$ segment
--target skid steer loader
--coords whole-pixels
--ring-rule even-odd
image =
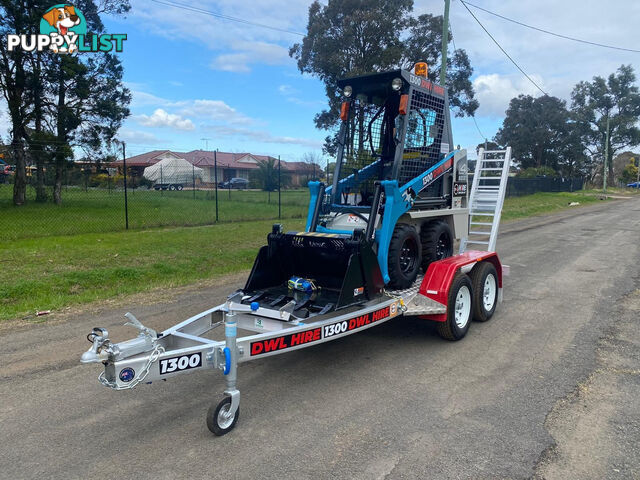
[[[466,150],[454,150],[447,93],[444,88],[411,71],[395,70],[388,72],[348,78],[338,82],[343,94],[336,163],[332,184],[328,186],[320,182],[310,182],[310,202],[305,232],[285,232],[277,225],[268,237],[268,245],[261,249],[243,292],[245,302],[274,308],[278,315],[289,314],[305,317],[366,302],[382,294],[384,289],[404,289],[412,286],[421,269],[425,271],[430,263],[452,255],[454,239],[467,236],[468,227]],[[418,63],[415,71],[426,72],[426,65]]]

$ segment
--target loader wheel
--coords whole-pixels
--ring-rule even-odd
[[[231,396],[225,396],[217,405],[213,404],[208,410],[206,420],[208,429],[217,436],[223,436],[234,428],[239,418],[239,406],[233,417],[227,416],[231,406]]]
[[[498,278],[496,269],[494,265],[487,261],[483,261],[472,270],[471,275],[472,286],[474,294],[473,303],[473,319],[482,322],[488,321],[494,313],[497,305],[498,295]]]
[[[467,275],[458,272],[454,278],[450,287],[447,304],[447,314],[445,322],[438,322],[438,332],[442,338],[453,341],[461,340],[468,331],[472,315],[473,297],[472,283]]]
[[[422,258],[421,267],[425,272],[431,262],[443,259],[453,255],[453,234],[448,224],[444,221],[440,220],[436,220],[424,225],[421,230]]]
[[[414,227],[407,224],[398,224],[395,228],[390,242],[388,254],[388,270],[390,278],[389,286],[396,289],[404,289],[410,287],[415,280],[420,269],[421,249],[420,239]]]

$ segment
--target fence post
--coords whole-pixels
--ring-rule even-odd
[[[127,186],[127,175],[126,158],[125,143],[123,140],[122,144],[123,158],[123,169],[124,173],[123,178],[124,187],[125,209],[125,227],[127,231],[129,229],[128,210]]]
[[[281,219],[281,167],[280,154],[278,157],[278,219]]]
[[[216,221],[217,223],[219,219],[218,202],[218,186],[217,165],[217,151],[218,150],[214,151],[214,172],[215,194],[215,203]]]
[[[163,176],[163,167],[161,164],[161,179],[160,186],[161,196],[163,196],[164,187]]]
[[[196,196],[195,193],[195,167],[192,163],[192,180],[193,196],[194,201]]]

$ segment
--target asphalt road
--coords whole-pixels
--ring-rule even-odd
[[[219,400],[225,382],[218,372],[197,373],[117,393],[97,384],[98,365],[79,365],[79,356],[89,346],[84,337],[92,325],[106,326],[117,341],[133,336],[134,331],[120,326],[123,313],[131,309],[146,324],[159,330],[219,302],[240,283],[237,277],[229,285],[201,290],[150,305],[103,307],[52,319],[44,325],[11,327],[0,330],[0,478],[154,478],[393,478],[640,478],[640,343],[639,324],[640,200],[622,200],[505,226],[498,242],[498,252],[512,271],[505,281],[504,300],[491,322],[472,325],[468,337],[457,343],[440,340],[431,324],[415,319],[401,318],[341,340],[239,366],[239,387],[242,392],[241,415],[236,429],[224,437],[213,437],[205,426],[205,414],[211,402]]]

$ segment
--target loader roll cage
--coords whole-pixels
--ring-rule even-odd
[[[445,155],[453,150],[453,145],[446,89],[405,70],[397,70],[389,72],[355,77],[339,81],[337,85],[350,95],[344,97],[348,116],[343,119],[339,132],[336,165],[332,185],[326,188],[327,200],[322,204],[321,212],[342,211],[368,212],[374,201],[375,183],[387,180],[397,180],[399,185],[404,185],[443,159]],[[430,187],[429,197],[442,196],[441,185],[437,184]]]

